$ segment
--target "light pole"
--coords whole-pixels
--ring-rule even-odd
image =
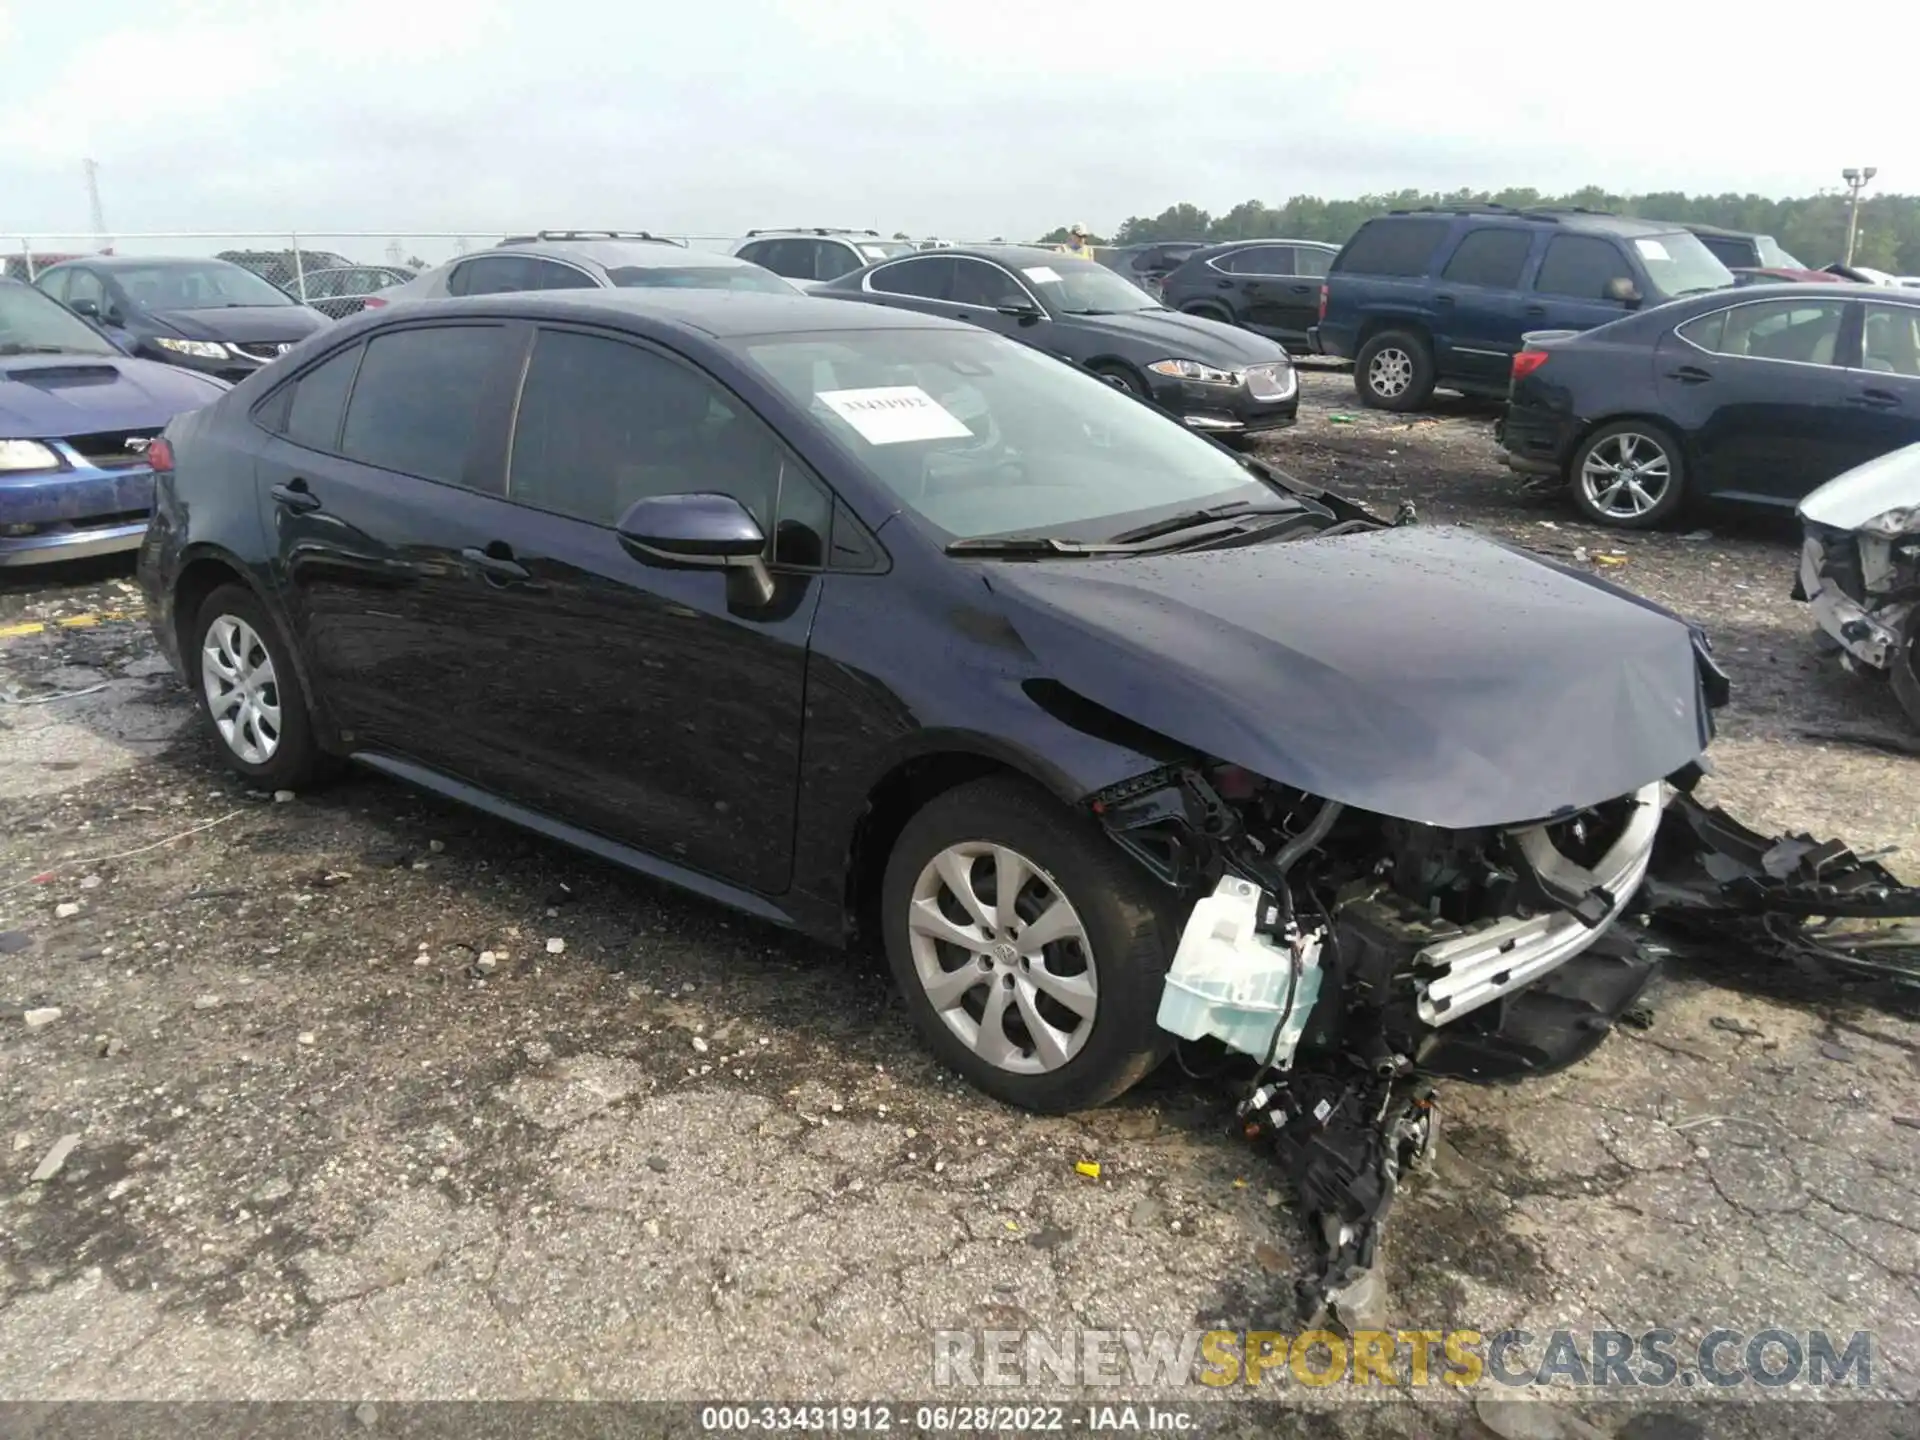
[[[1857,224],[1861,192],[1877,173],[1877,167],[1868,166],[1860,168],[1844,168],[1842,174],[1850,193],[1849,219],[1844,263],[1850,266],[1853,260],[1857,231]]]

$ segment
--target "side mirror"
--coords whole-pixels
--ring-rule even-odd
[[[632,505],[614,527],[625,549],[644,563],[673,568],[723,569],[738,575],[748,601],[761,606],[772,602],[774,586],[765,562],[766,538],[759,524],[735,497],[714,493],[687,493],[645,497]]]
[[[1637,308],[1643,300],[1641,293],[1631,280],[1626,278],[1614,278],[1607,283],[1605,294],[1607,299],[1622,304],[1630,309]]]
[[[1023,324],[1036,322],[1044,317],[1044,312],[1038,307],[1028,302],[1015,302],[996,306],[996,311],[1001,315],[1020,320]]]
[[[88,299],[76,299],[68,303],[68,308],[75,314],[88,319],[97,320],[101,318],[99,306],[95,301]]]

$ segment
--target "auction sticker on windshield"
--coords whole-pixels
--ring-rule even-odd
[[[1060,283],[1060,275],[1050,267],[1042,265],[1038,266],[1028,267],[1023,270],[1024,275],[1036,283]]]
[[[869,445],[882,445],[924,440],[969,437],[972,433],[967,426],[918,386],[892,386],[820,392],[817,397],[854,428]]]
[[[1672,257],[1661,242],[1653,239],[1639,238],[1634,242],[1637,249],[1643,258],[1656,261],[1666,261]]]

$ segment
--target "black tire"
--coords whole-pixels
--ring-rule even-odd
[[[1568,463],[1566,479],[1570,496],[1580,515],[1596,524],[1619,529],[1642,530],[1655,528],[1667,522],[1681,509],[1685,499],[1686,466],[1679,442],[1665,427],[1649,421],[1635,419],[1613,422],[1596,428],[1575,450]],[[1610,506],[1606,501],[1608,492],[1590,484],[1585,471],[1598,450],[1604,465],[1609,457],[1630,456],[1639,464],[1656,451],[1665,462],[1664,487],[1651,507],[1636,514],[1624,513],[1631,501],[1624,499]]]
[[[1195,302],[1183,308],[1182,313],[1231,325],[1235,323],[1230,313],[1223,307],[1215,303],[1207,302]]]
[[[1116,363],[1103,363],[1089,367],[1093,373],[1140,399],[1151,399],[1151,394],[1144,380],[1129,367]]]
[[[1173,895],[1154,884],[1088,817],[1078,816],[1040,789],[1018,779],[996,778],[970,783],[939,795],[906,824],[890,856],[883,885],[883,937],[890,967],[916,1025],[935,1056],[992,1096],[1012,1105],[1044,1113],[1066,1113],[1110,1102],[1151,1072],[1170,1051],[1172,1039],[1155,1020],[1177,932]],[[1015,1073],[982,1057],[940,1016],[916,968],[908,924],[922,874],[946,849],[969,841],[1005,846],[1027,859],[1074,909],[1090,947],[1096,999],[1088,1033],[1063,1065],[1030,1073]],[[1009,990],[1002,1035],[1030,1034],[1019,1018],[1014,976],[987,971],[967,999],[972,1022],[997,983]],[[940,946],[940,963],[954,975],[981,963],[956,945]],[[1069,948],[1063,966],[1071,967],[1078,952]]]
[[[1389,330],[1372,335],[1360,348],[1355,359],[1354,379],[1356,391],[1363,406],[1398,412],[1414,411],[1427,403],[1435,387],[1436,373],[1430,346],[1422,336],[1408,331]]]
[[[242,585],[229,583],[207,596],[194,620],[185,653],[190,681],[201,713],[225,764],[260,789],[298,789],[320,778],[331,766],[317,743],[308,704],[289,646],[273,617],[254,592]],[[259,720],[237,726],[239,737],[230,740],[215,718],[203,675],[210,631],[227,621],[242,622],[271,666],[271,683],[260,692],[278,709],[278,728]],[[260,759],[249,759],[237,746],[260,741],[271,734],[272,749]]]
[[[1890,657],[1888,676],[1893,693],[1911,724],[1920,729],[1920,674],[1916,674],[1916,666],[1920,666],[1920,626],[1914,613],[1910,612],[1899,645]]]

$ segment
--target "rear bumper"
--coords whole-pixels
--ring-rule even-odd
[[[1510,405],[1495,428],[1495,437],[1503,463],[1520,474],[1557,475],[1564,473],[1578,428],[1570,418]]]
[[[122,470],[103,470],[84,465],[64,444],[54,444],[72,468],[42,474],[10,476],[0,480],[0,567],[50,563],[138,549],[151,510],[153,489],[152,472],[143,465]]]

